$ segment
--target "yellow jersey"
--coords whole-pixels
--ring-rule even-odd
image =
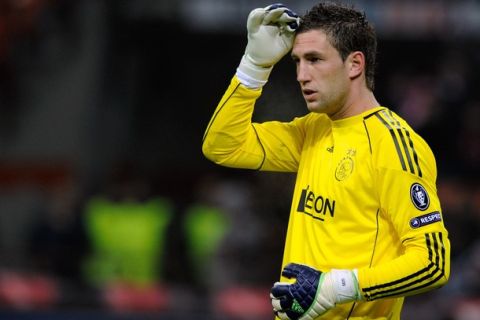
[[[262,91],[244,87],[235,76],[217,107],[204,135],[203,152],[206,157],[218,164],[229,167],[297,173],[283,258],[283,266],[291,262],[305,264],[324,272],[334,269],[357,269],[359,285],[363,300],[337,306],[317,319],[399,319],[404,297],[434,289],[446,283],[450,270],[450,246],[436,189],[436,165],[434,155],[426,142],[400,117],[388,108],[378,107],[352,117],[333,121],[325,114],[311,113],[288,122],[271,121],[260,123],[251,123],[255,103]]]

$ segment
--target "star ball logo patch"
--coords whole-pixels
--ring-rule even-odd
[[[416,208],[422,211],[426,210],[429,206],[429,198],[428,194],[425,189],[422,185],[418,183],[413,183],[410,189],[410,194],[412,202]]]

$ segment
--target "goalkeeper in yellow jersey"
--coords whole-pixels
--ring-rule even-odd
[[[274,314],[281,319],[400,319],[404,297],[425,292],[440,287],[448,281],[450,269],[450,245],[436,188],[436,165],[434,155],[425,141],[399,116],[377,102],[373,92],[376,45],[375,31],[361,11],[340,4],[318,3],[301,18],[280,3],[252,10],[247,19],[248,41],[244,54],[229,86],[219,103],[206,129],[203,144],[203,152],[207,158],[223,166],[261,170],[297,173],[284,252],[281,279],[273,285],[270,296]],[[251,123],[254,107],[274,65],[289,52],[296,66],[296,77],[309,112],[306,116],[294,118],[289,122],[272,121],[261,123]]]

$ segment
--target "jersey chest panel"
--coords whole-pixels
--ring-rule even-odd
[[[305,249],[305,254],[299,253],[302,258],[315,260],[309,262],[322,267],[338,266],[340,260],[356,266],[367,263],[370,257],[356,254],[359,246],[372,246],[376,234],[379,203],[377,193],[375,189],[375,179],[368,137],[361,123],[355,127],[341,128],[330,127],[314,128],[307,132],[298,173],[292,209],[293,221],[290,227],[297,230],[291,232],[294,247],[301,251]]]

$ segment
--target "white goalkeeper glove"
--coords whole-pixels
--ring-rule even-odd
[[[361,299],[357,278],[355,271],[349,270],[339,270],[333,269],[329,272],[324,273],[307,266],[293,263],[286,265],[282,272],[283,276],[290,279],[295,278],[295,283],[276,282],[271,290],[270,296],[274,313],[281,319],[304,320],[312,320],[325,313],[336,305]]]
[[[300,19],[297,14],[281,4],[274,4],[263,8],[258,8],[251,11],[247,19],[248,42],[244,54],[238,67],[236,74],[242,84],[251,88],[261,88],[267,81],[270,73],[273,67],[285,54],[291,50],[295,31],[299,27]]]

